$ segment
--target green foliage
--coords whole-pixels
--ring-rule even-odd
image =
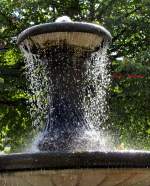
[[[53,21],[59,16],[64,15],[69,15],[73,20],[94,22],[103,25],[112,33],[113,41],[109,51],[109,57],[112,62],[112,71],[125,74],[125,77],[121,79],[113,79],[111,90],[110,111],[110,121],[108,127],[117,138],[119,140],[115,143],[121,144],[124,143],[126,147],[135,148],[141,148],[150,149],[150,98],[149,94],[150,90],[150,65],[149,61],[150,53],[149,39],[150,29],[150,15],[149,10],[150,4],[148,0],[90,0],[81,1],[77,0],[25,0],[1,0],[0,5],[0,48],[6,49],[0,51],[0,132],[0,150],[11,151],[16,151],[16,148],[23,143],[32,130],[31,121],[27,109],[26,101],[28,98],[26,91],[27,90],[26,81],[24,75],[24,66],[23,59],[17,46],[16,45],[16,37],[21,31],[30,26],[41,23]],[[139,79],[128,78],[128,74],[143,74],[144,78]],[[119,61],[117,57],[124,57],[124,61]]]

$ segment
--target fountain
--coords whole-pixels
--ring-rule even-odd
[[[107,119],[107,107],[106,94],[110,81],[107,66],[106,52],[111,39],[111,34],[103,27],[93,24],[81,22],[73,22],[67,17],[62,17],[55,20],[57,22],[38,25],[27,29],[20,34],[18,38],[18,44],[26,57],[27,78],[30,80],[30,90],[34,95],[31,101],[31,115],[34,120],[33,124],[37,127],[42,127],[42,131],[37,140],[36,146],[39,152],[22,153],[0,156],[0,184],[6,186],[15,185],[19,186],[42,185],[46,186],[50,185],[75,186],[109,186],[120,185],[133,186],[135,185],[148,186],[150,182],[150,172],[148,168],[150,167],[150,156],[149,152],[119,152],[111,151],[111,146],[107,147],[108,143],[104,143],[100,130]]]

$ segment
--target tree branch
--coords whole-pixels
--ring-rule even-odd
[[[107,12],[108,8],[112,6],[111,5],[115,2],[112,0],[110,0],[107,4],[106,6],[100,5],[97,9],[96,11],[98,12],[99,10],[99,14],[97,16],[98,19],[101,19],[103,14],[105,13],[103,12]],[[102,9],[100,8],[103,7]]]
[[[0,98],[0,105],[6,106],[9,107],[14,108],[18,106],[22,106],[27,105],[26,102],[26,100],[25,99],[21,99],[16,101],[6,100],[1,100]]]
[[[90,16],[89,14],[90,18],[90,21],[93,21],[95,18],[95,0],[91,0],[90,3]]]

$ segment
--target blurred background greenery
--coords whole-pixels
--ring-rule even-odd
[[[38,24],[53,21],[59,16],[66,15],[70,16],[72,20],[91,22],[102,25],[110,31],[113,37],[113,41],[108,52],[111,63],[112,82],[109,101],[110,107],[109,119],[107,128],[116,139],[117,148],[126,149],[130,148],[137,149],[150,150],[150,60],[150,36],[150,4],[149,0],[63,0],[13,0],[0,0],[0,151],[9,152],[19,152],[31,140],[33,133],[30,116],[28,112],[28,106],[27,85],[24,70],[24,63],[23,58],[16,44],[16,40],[19,33],[28,27]]]

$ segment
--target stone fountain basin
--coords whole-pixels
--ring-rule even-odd
[[[42,152],[38,153],[28,153],[5,155],[0,155],[0,185],[3,186],[42,186],[40,185],[47,186],[149,186],[150,182],[150,152],[91,152],[73,153]]]

